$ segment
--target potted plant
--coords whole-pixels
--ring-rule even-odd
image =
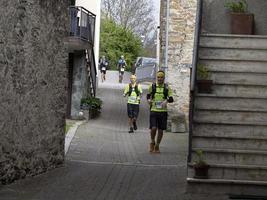
[[[202,64],[198,64],[197,67],[197,81],[198,93],[211,93],[212,91],[212,85],[213,81],[211,80],[210,79],[210,74],[206,66]]]
[[[96,97],[88,97],[86,98],[82,98],[81,101],[81,107],[85,108],[83,109],[88,109],[89,111],[89,119],[92,119],[97,117],[101,112],[102,104],[102,100]]]
[[[204,160],[203,155],[203,151],[201,150],[196,150],[197,159],[198,160],[194,161],[193,166],[195,174],[194,173],[194,178],[203,179],[207,179],[208,177],[208,172],[209,166]]]
[[[254,30],[254,16],[252,13],[248,13],[247,9],[248,7],[246,0],[240,0],[238,1],[226,2],[225,7],[229,9],[231,13],[230,12],[231,18],[231,33],[234,34],[253,34]]]

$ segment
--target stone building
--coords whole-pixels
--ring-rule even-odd
[[[89,10],[80,5],[72,4],[69,9],[70,19],[70,27],[69,36],[66,42],[67,49],[69,54],[68,71],[68,82],[67,113],[67,117],[74,119],[85,117],[78,114],[81,112],[81,99],[91,96],[95,96],[96,90],[96,85],[97,81],[96,78],[97,72],[96,67],[97,63],[95,59],[95,55],[94,51],[95,45],[95,29],[96,15]]]
[[[177,112],[185,115],[186,120],[188,123],[189,103],[189,95],[190,73],[190,69],[192,65],[193,46],[195,22],[196,0],[169,0],[169,14],[167,11],[167,0],[161,0],[160,36],[161,46],[160,62],[160,66],[166,67],[167,76],[167,80],[173,88],[175,101],[170,107],[170,116],[177,115]],[[165,66],[166,52],[166,19],[167,17],[169,22],[168,39],[168,47],[167,66]]]
[[[1,129],[0,134],[0,183],[5,184],[24,177],[38,174],[61,165],[64,161],[64,141],[65,135],[64,131],[66,107],[67,62],[67,54],[64,41],[68,34],[68,2],[64,0],[28,1],[13,1],[5,0],[1,2],[0,13],[0,80],[1,89],[0,92],[0,125]]]
[[[75,1],[66,1],[60,0],[56,2],[51,0],[37,2],[29,0],[30,1],[7,1],[1,6],[0,31],[0,40],[1,50],[0,55],[1,85],[0,100],[1,104],[0,109],[1,113],[0,120],[1,133],[0,138],[0,181],[4,184],[29,176],[39,174],[63,164],[64,160],[64,154],[65,134],[64,129],[66,116],[76,116],[80,109],[80,99],[89,95],[95,95],[96,89],[96,68],[94,51],[95,15],[83,8],[75,6]]]
[[[168,46],[168,65],[166,69],[169,82],[175,90],[176,96],[180,100],[173,106],[173,112],[183,112],[189,116],[189,140],[187,186],[188,192],[201,193],[220,193],[232,198],[241,199],[252,199],[267,195],[266,189],[267,183],[267,156],[266,152],[267,136],[267,106],[266,101],[267,95],[267,30],[266,15],[267,2],[263,0],[247,0],[248,12],[254,14],[253,30],[250,34],[242,32],[234,33],[231,27],[232,14],[225,7],[226,0],[194,0],[190,1],[178,0],[161,1],[161,8],[162,67],[165,59],[165,47]],[[200,93],[200,89],[195,79],[198,63],[204,66],[208,72],[212,81],[211,90]],[[194,163],[197,159],[199,154],[209,164],[208,176],[196,174]],[[169,10],[169,23],[168,34],[165,34],[166,20]],[[167,46],[165,35],[169,36]]]

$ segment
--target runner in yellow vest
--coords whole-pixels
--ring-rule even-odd
[[[128,96],[127,106],[127,110],[129,127],[129,133],[133,133],[135,129],[136,131],[137,129],[137,125],[136,123],[139,112],[139,106],[142,93],[142,89],[140,85],[136,83],[136,77],[135,75],[131,75],[130,79],[130,83],[126,86],[124,90],[124,94],[123,94],[125,97]]]
[[[166,130],[167,126],[167,103],[171,103],[173,102],[172,91],[170,87],[165,83],[164,84],[165,73],[162,71],[158,71],[157,74],[157,83],[152,83],[154,84],[150,85],[148,89],[147,100],[150,106],[150,133],[151,139],[150,148],[150,152],[156,153],[160,153],[159,146],[163,136],[163,131]],[[155,142],[156,134],[157,135],[157,139]]]

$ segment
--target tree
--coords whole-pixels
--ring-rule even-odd
[[[104,15],[105,16],[126,29],[129,29],[141,36],[145,36],[144,39],[144,43],[147,41],[150,36],[151,31],[156,29],[156,23],[154,18],[153,13],[154,8],[152,3],[151,0],[102,0],[102,11]]]
[[[144,46],[144,51],[143,56],[146,57],[155,57],[156,53],[157,43],[156,45],[157,39],[157,31],[158,30],[154,31],[152,36],[149,38],[147,40]]]
[[[100,42],[100,55],[105,55],[108,57],[111,69],[116,69],[117,62],[120,56],[124,55],[127,65],[127,70],[131,70],[131,67],[135,60],[142,52],[142,44],[140,38],[134,34],[131,30],[126,29],[122,26],[118,25],[113,21],[109,19],[105,19],[103,17],[101,21]]]

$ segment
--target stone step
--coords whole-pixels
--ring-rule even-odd
[[[227,149],[222,149],[196,148],[192,148],[192,162],[193,162],[198,159],[195,153],[196,150],[201,150],[203,151],[204,159],[208,164],[223,164],[242,165],[253,165],[266,166],[267,164],[267,151],[253,150],[247,150]]]
[[[207,123],[216,123],[237,124],[258,125],[267,125],[267,113],[261,112],[263,113],[253,112],[248,112],[228,111],[208,110],[198,110],[198,111],[194,113],[194,121],[198,122]]]
[[[267,192],[267,181],[253,181],[243,180],[223,179],[201,179],[187,178],[187,185],[186,192],[191,193],[195,193],[218,194],[216,195],[223,194],[228,194],[229,196],[234,194],[237,195],[242,195],[265,196],[266,198]],[[258,200],[261,199],[267,199],[265,198],[258,198]],[[225,199],[217,199],[220,200],[227,200]]]
[[[237,49],[241,48],[250,49],[267,49],[267,37],[265,36],[250,36],[238,35],[240,36],[234,35],[228,35],[208,34],[202,34],[200,38],[200,47],[208,47],[215,48],[213,47],[220,48],[230,48]]]
[[[220,84],[247,85],[248,85],[267,86],[267,72],[266,74],[258,73],[254,73],[250,72],[248,73],[238,72],[234,73],[228,72],[212,72],[210,77],[214,84]]]
[[[208,170],[209,179],[225,179],[249,181],[267,181],[267,168],[266,166],[248,165],[225,165],[227,164],[222,165],[216,164],[212,164],[214,165],[210,165],[209,172]],[[193,165],[189,163],[188,168],[188,177],[194,178],[194,172]]]
[[[226,49],[210,48],[206,48],[200,47],[199,50],[199,58],[201,59],[220,60],[231,60],[254,61],[267,61],[267,50],[260,50],[254,49],[256,50],[246,49]]]
[[[230,73],[239,72],[244,72],[251,73],[249,72],[258,73],[267,73],[267,62],[257,61],[249,61],[223,60],[199,60],[199,64],[200,63],[207,67],[209,71],[214,72],[232,72]]]
[[[219,84],[216,84],[212,85],[212,92],[214,96],[227,97],[235,97],[254,98],[263,98],[267,99],[267,86],[263,86],[247,85],[233,85]]]
[[[204,136],[199,136],[193,135],[192,146],[193,148],[197,148],[201,149],[203,148],[216,149],[231,149],[244,150],[242,149],[251,150],[267,150],[267,138],[261,138],[263,139],[257,138],[244,138],[238,137],[240,138],[228,137],[224,137]]]
[[[193,132],[194,136],[218,137],[238,138],[249,139],[267,139],[267,126],[253,126],[237,124],[238,125],[226,124],[222,124],[224,123],[218,124],[214,124],[198,123],[194,123],[193,126]]]
[[[235,98],[227,97],[207,96],[197,96],[195,99],[195,109],[216,110],[240,111],[252,111],[263,112],[267,112],[267,101],[266,99],[246,98]]]

